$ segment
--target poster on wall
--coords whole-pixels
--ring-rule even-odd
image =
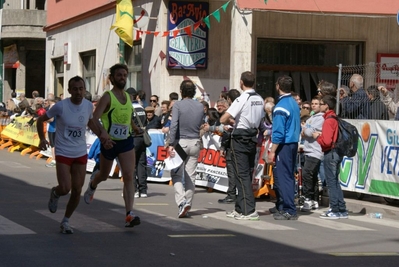
[[[377,67],[378,65],[377,74],[377,83],[385,85],[388,89],[392,89],[396,87],[394,86],[399,83],[399,54],[394,54],[378,53],[377,56]]]
[[[5,47],[4,48],[4,60],[3,58],[4,64],[4,68],[17,68],[20,66],[19,57],[16,44],[12,44],[12,45]]]
[[[168,60],[168,68],[175,69],[186,69],[190,70],[203,69],[207,68],[208,48],[208,29],[205,23],[199,23],[204,18],[208,16],[209,12],[209,3],[205,2],[190,2],[170,1],[168,8],[168,30],[170,33],[167,39],[168,45],[167,43],[168,50],[167,54]],[[193,27],[184,28],[190,25],[193,25]],[[179,31],[175,30],[182,29]]]

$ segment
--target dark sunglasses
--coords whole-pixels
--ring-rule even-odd
[[[158,102],[155,100],[151,99],[150,102]]]
[[[306,109],[310,110],[310,107],[303,107],[301,108]]]

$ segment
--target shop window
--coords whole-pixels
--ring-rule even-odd
[[[310,101],[312,97],[317,93],[317,85],[322,79],[330,82],[336,85],[338,78],[338,64],[349,65],[355,65],[363,63],[364,42],[358,42],[315,41],[297,40],[286,40],[268,39],[260,38],[257,42],[257,53],[256,64],[257,76],[256,87],[258,91],[263,97],[270,96],[277,97],[275,90],[275,83],[277,78],[282,75],[289,75],[293,80],[293,86],[292,90],[300,94],[302,99]]]
[[[126,45],[125,44],[124,57],[125,63],[128,67],[128,75],[127,86],[125,87],[132,87],[136,89],[137,90],[141,90],[142,88],[142,72],[141,74],[142,66],[141,62],[142,58],[142,44],[141,40],[133,42],[133,47]]]
[[[80,55],[82,63],[82,77],[85,82],[87,92],[88,91],[93,95],[95,95],[96,89],[96,55],[95,51],[88,51],[90,52],[81,53]]]
[[[55,96],[58,96],[64,92],[64,65],[63,58],[56,58],[58,59],[53,59],[54,73],[54,92]]]

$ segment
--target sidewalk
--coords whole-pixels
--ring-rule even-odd
[[[386,218],[399,220],[399,199],[393,205],[387,204],[383,197],[374,196],[370,195],[364,195],[363,200],[358,200],[356,192],[350,192],[344,191],[344,199],[346,203],[347,209],[349,210],[349,214],[352,213],[359,213],[363,214],[376,213],[382,213],[383,219]],[[321,204],[324,206],[328,206],[328,196],[322,196]]]

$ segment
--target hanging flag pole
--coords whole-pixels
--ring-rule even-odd
[[[116,9],[116,20],[114,24],[112,25],[110,29],[115,29],[116,34],[118,35],[120,39],[124,41],[127,44],[132,47],[133,45],[133,24],[134,20],[133,13],[133,6],[131,0],[117,0]]]

